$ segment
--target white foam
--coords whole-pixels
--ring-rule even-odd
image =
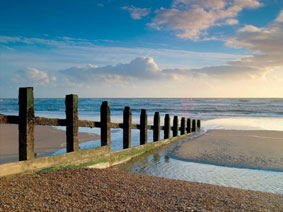
[[[279,131],[283,131],[283,118],[264,118],[252,117],[246,118],[241,117],[237,118],[224,118],[202,121],[202,128],[205,130],[221,129],[234,130],[266,130]]]

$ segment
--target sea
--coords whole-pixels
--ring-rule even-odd
[[[173,116],[200,119],[202,127],[200,132],[196,136],[201,135],[212,129],[251,130],[262,130],[283,131],[283,99],[259,99],[253,98],[245,99],[223,98],[133,98],[112,98],[108,99],[96,98],[79,98],[79,119],[83,120],[100,121],[100,106],[103,101],[109,101],[111,112],[111,122],[121,123],[123,119],[123,110],[126,105],[131,108],[134,124],[138,124],[141,109],[146,109],[148,116],[148,123],[152,125],[154,112],[160,112],[161,120],[162,125],[165,114],[170,114],[172,122]],[[148,155],[130,166],[130,171],[155,176],[199,182],[207,183],[238,188],[283,194],[283,172],[242,168],[228,167],[184,161],[171,156],[173,146]],[[65,118],[65,100],[62,98],[35,98],[35,112],[36,116],[51,118]],[[8,115],[18,115],[18,99],[5,98],[0,100],[0,113]],[[111,129],[111,151],[122,149],[122,129]],[[82,149],[86,149],[100,146],[100,140],[86,142],[79,145]],[[139,130],[132,130],[132,146],[139,145]],[[100,134],[100,128],[80,128],[79,131],[83,132]],[[51,155],[65,153],[65,148],[56,152],[50,153]],[[149,131],[149,142],[152,142],[152,131]],[[65,130],[65,127],[57,127],[58,129]],[[163,137],[162,130],[161,137]]]

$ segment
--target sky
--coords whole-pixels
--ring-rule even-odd
[[[71,93],[84,97],[127,97],[198,98],[283,98],[283,0],[59,0],[0,0],[0,98],[18,97],[18,87],[34,87],[35,98],[52,97],[62,97]]]

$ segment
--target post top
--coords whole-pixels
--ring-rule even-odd
[[[69,95],[65,95],[68,96],[78,96],[75,94],[67,94]]]
[[[24,89],[29,90],[31,90],[29,89],[33,90],[33,87],[20,87],[19,90],[26,90]]]
[[[103,101],[102,104],[103,105],[109,106],[109,102],[107,101]]]

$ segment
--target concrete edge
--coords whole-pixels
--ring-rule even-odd
[[[127,149],[111,152],[108,146],[99,147],[85,150],[81,150],[74,152],[51,156],[50,156],[23,161],[8,163],[0,165],[0,178],[7,176],[30,173],[41,170],[42,171],[48,171],[48,168],[61,169],[59,168],[78,167],[101,168],[106,168],[123,163],[148,151],[159,147],[173,142],[177,140],[192,135],[191,134],[186,134],[142,145],[137,146]]]

